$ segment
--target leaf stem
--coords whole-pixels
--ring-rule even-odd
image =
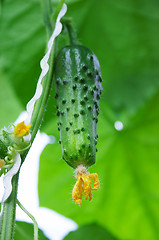
[[[17,203],[20,208],[30,217],[34,224],[34,240],[38,240],[38,225],[34,217],[34,216],[31,215],[24,207],[17,199]]]
[[[71,23],[72,19],[65,19],[61,21],[63,22],[62,23],[66,26],[70,40],[71,45],[76,45],[77,43],[77,37],[75,32],[73,28]]]

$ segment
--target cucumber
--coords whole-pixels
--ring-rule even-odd
[[[102,90],[102,80],[100,67],[98,59],[92,51],[86,47],[81,45],[70,45],[61,49],[55,61],[55,66],[54,70],[55,76],[55,90],[56,92],[55,97],[57,100],[57,116],[59,117],[58,128],[60,132],[60,141],[63,154],[63,158],[71,167],[76,168],[81,165],[88,167],[95,163],[96,152],[97,150],[96,145],[98,136],[96,132],[96,128],[98,120],[99,108],[99,101]]]

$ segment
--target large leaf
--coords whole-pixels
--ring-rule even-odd
[[[82,240],[80,239],[85,240],[117,240],[117,238],[115,237],[105,229],[101,226],[95,223],[91,223],[93,224],[85,225],[80,227],[75,231],[69,233],[63,240]]]
[[[158,186],[159,178],[159,130],[158,126],[159,118],[159,75],[158,67],[159,63],[159,49],[158,44],[159,40],[158,25],[159,2],[153,1],[144,1],[140,0],[136,3],[133,1],[110,1],[101,0],[100,4],[95,1],[86,1],[85,6],[85,13],[82,9],[84,5],[82,1],[70,6],[69,14],[73,16],[78,30],[79,36],[84,44],[90,47],[96,54],[100,61],[103,74],[103,95],[100,103],[101,111],[99,118],[98,129],[99,141],[96,165],[90,168],[90,172],[98,172],[101,183],[100,189],[94,193],[93,201],[89,203],[83,200],[83,204],[80,208],[71,201],[71,190],[76,180],[70,177],[73,172],[61,158],[61,149],[58,143],[48,145],[41,156],[39,180],[39,193],[41,206],[48,207],[74,220],[80,224],[96,221],[103,225],[121,239],[132,239],[155,240],[159,239],[159,190]],[[52,135],[56,135],[57,141],[59,137],[55,131],[56,127],[56,117],[45,126],[45,131]],[[114,127],[114,123],[118,120],[122,121],[124,127],[122,131],[117,131]]]
[[[3,74],[0,75],[0,97],[1,101],[0,104],[2,115],[0,122],[0,127],[6,126],[10,123],[16,120],[16,119],[22,110],[25,110],[26,103],[30,100],[34,93],[36,88],[36,83],[40,73],[40,60],[43,56],[45,47],[46,35],[43,22],[43,14],[42,14],[40,2],[35,0],[26,0],[22,1],[18,0],[13,1],[9,0],[3,2],[0,19],[1,23],[0,28],[0,70]],[[6,91],[6,84],[9,90]],[[21,108],[18,108],[20,104]]]
[[[40,65],[39,63],[44,53],[46,35],[44,30],[43,21],[43,17],[41,9],[40,2],[35,0],[23,0],[25,1],[17,0],[13,1],[9,0],[8,1],[4,1],[2,11],[1,21],[0,42],[0,52],[1,50],[0,63],[1,69],[5,72],[13,88],[14,87],[19,98],[25,106],[26,104],[32,96],[35,90],[36,82],[40,73]]]

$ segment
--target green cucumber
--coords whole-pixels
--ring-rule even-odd
[[[97,117],[99,113],[99,101],[102,90],[102,82],[100,66],[97,58],[91,50],[84,46],[78,45],[70,45],[61,49],[55,61],[55,89],[56,93],[55,97],[57,100],[57,116],[59,117],[58,128],[60,132],[60,142],[62,147],[63,157],[64,159],[71,167],[76,168],[81,164],[88,167],[95,163],[97,138],[96,127],[98,119]]]

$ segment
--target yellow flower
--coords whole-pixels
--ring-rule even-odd
[[[87,201],[88,197],[90,202],[92,198],[92,190],[96,190],[98,189],[100,185],[97,173],[93,173],[91,174],[86,172],[86,168],[82,165],[79,165],[76,170],[77,174],[76,179],[77,177],[77,180],[75,185],[72,191],[72,195],[73,201],[80,205],[82,204],[82,195],[84,191],[85,198]],[[94,180],[94,184],[93,189],[91,186],[92,180]]]
[[[24,122],[22,122],[18,124],[14,129],[14,134],[15,136],[20,138],[29,134],[29,131],[31,127],[31,125],[25,125]]]
[[[0,159],[0,168],[2,168],[5,162],[3,159]]]

